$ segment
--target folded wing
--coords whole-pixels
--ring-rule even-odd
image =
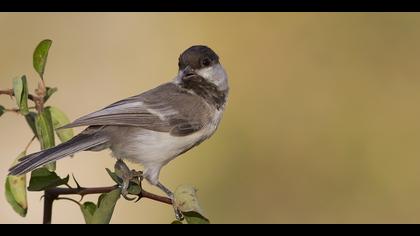
[[[151,130],[162,132],[169,132],[175,136],[185,136],[201,129],[209,119],[210,109],[200,97],[185,91],[174,84],[170,83],[166,83],[142,94],[131,97],[112,104],[98,111],[89,114],[78,119],[71,123],[60,128],[69,128],[81,126],[102,126],[107,125],[136,126]]]

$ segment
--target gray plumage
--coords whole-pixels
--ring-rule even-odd
[[[179,58],[179,73],[173,82],[166,83],[148,91],[114,103],[98,111],[88,114],[61,128],[69,128],[81,126],[89,127],[72,139],[53,148],[34,153],[22,158],[20,163],[9,170],[11,175],[18,175],[26,173],[46,164],[81,151],[99,151],[107,148],[111,149],[114,157],[144,164],[144,177],[151,183],[159,186],[158,176],[162,167],[175,157],[187,151],[212,135],[216,130],[221,119],[228,92],[227,77],[217,55],[210,48],[203,46],[194,46],[184,51]]]
[[[89,114],[78,119],[72,123],[64,126],[61,128],[71,128],[79,126],[104,125],[136,126],[155,131],[164,132],[169,132],[175,135],[187,135],[192,132],[200,129],[203,125],[209,121],[211,110],[203,99],[197,99],[197,95],[188,92],[184,89],[172,83],[166,83],[144,93],[120,101],[110,105],[99,111]],[[165,119],[161,119],[157,113],[167,114]],[[195,112],[198,110],[202,112],[199,113]],[[186,132],[188,128],[191,132]],[[152,113],[151,111],[157,111]]]
[[[60,159],[73,154],[77,152],[90,149],[105,144],[109,141],[106,136],[98,135],[95,128],[89,128],[84,131],[71,139],[67,142],[63,143],[52,148],[35,153],[31,154],[20,159],[20,163],[9,170],[11,175],[19,175],[33,170],[38,167]]]

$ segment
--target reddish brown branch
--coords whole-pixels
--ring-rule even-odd
[[[11,89],[7,89],[9,90],[0,90],[0,95],[5,95],[14,96],[14,91]],[[34,95],[30,94],[28,94],[28,99],[34,101],[38,99],[40,99],[40,98]]]
[[[98,194],[107,193],[119,188],[118,185],[106,187],[84,188],[82,187],[76,188],[53,188],[45,190],[44,201],[44,215],[43,224],[50,224],[52,216],[52,209],[53,201],[59,199],[59,195],[78,195],[83,196],[91,194]],[[140,195],[139,193],[137,201],[142,198],[146,198],[171,205],[172,201],[170,198],[153,194],[142,189]]]
[[[43,110],[44,102],[44,100],[42,96],[38,96],[30,94],[28,94],[28,99],[34,102],[35,103],[35,107],[37,110],[39,112]],[[0,90],[0,95],[7,95],[12,97],[13,95],[14,97],[14,93],[13,89],[8,89],[6,90]]]
[[[144,190],[143,189],[139,195],[139,201],[142,198],[146,198],[171,205],[172,204],[172,200],[170,198],[153,194],[153,193],[148,192]]]

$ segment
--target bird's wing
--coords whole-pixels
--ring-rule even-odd
[[[172,83],[167,83],[146,92],[120,101],[112,104],[98,111],[88,114],[61,128],[69,128],[81,126],[98,126],[107,125],[136,126],[151,130],[162,132],[169,132],[175,136],[185,136],[201,129],[208,120],[210,116],[210,108],[201,97],[195,95],[187,92]]]

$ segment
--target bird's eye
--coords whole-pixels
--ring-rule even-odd
[[[209,66],[211,64],[211,60],[208,58],[204,58],[201,63],[203,67],[204,66],[206,67]]]

